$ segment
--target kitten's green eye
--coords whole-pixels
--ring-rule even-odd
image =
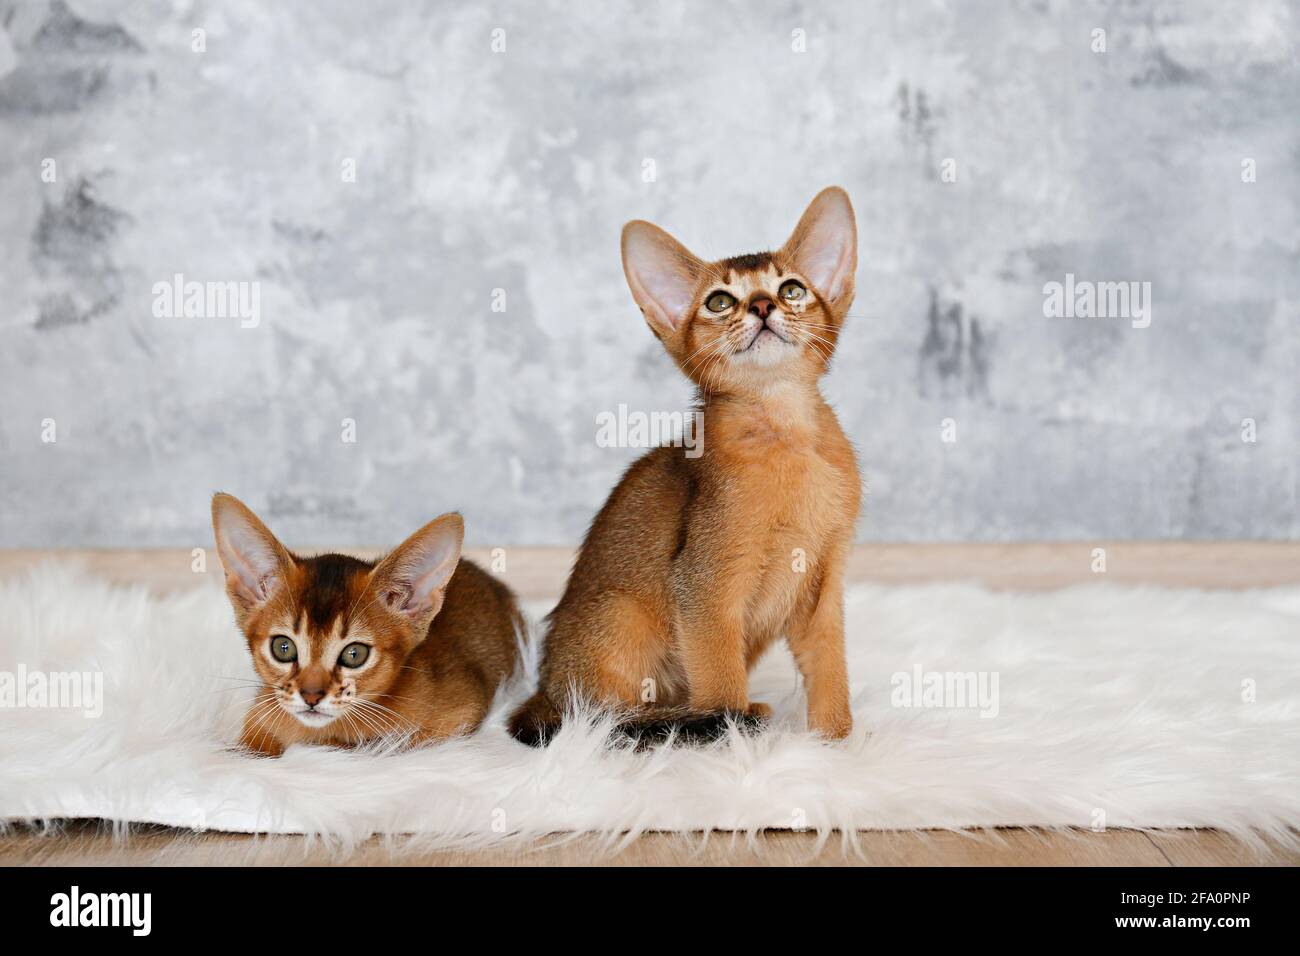
[[[798,302],[805,298],[806,294],[806,288],[796,281],[791,280],[786,282],[780,287],[779,294],[785,301]]]
[[[339,662],[342,666],[352,668],[360,667],[369,658],[370,646],[359,643],[352,643],[345,647],[339,657]]]
[[[270,647],[272,655],[277,661],[284,663],[291,663],[297,659],[297,650],[295,642],[289,637],[281,635],[271,637]]]
[[[717,313],[721,313],[727,311],[733,307],[736,301],[735,298],[726,292],[719,291],[710,295],[706,301],[706,307],[710,312]]]

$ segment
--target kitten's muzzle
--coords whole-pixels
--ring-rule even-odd
[[[744,352],[749,350],[759,339],[763,332],[767,332],[786,345],[793,345],[792,340],[780,321],[781,315],[779,310],[774,312],[775,304],[770,298],[761,298],[750,304],[749,313],[757,319],[757,324],[747,342],[739,351]]]

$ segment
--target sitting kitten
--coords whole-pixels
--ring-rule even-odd
[[[517,636],[523,633],[523,621],[510,588],[460,555],[464,528],[459,514],[446,514],[423,527],[376,564],[335,553],[303,558],[290,553],[243,503],[228,494],[216,494],[212,504],[213,525],[228,594],[264,688],[246,715],[240,744],[260,755],[279,756],[290,743],[313,743],[350,746],[388,735],[405,737],[412,746],[476,730],[486,714],[498,685],[512,673],[518,661]]]
[[[693,458],[670,446],[653,449],[630,467],[592,523],[561,601],[550,616],[538,692],[511,717],[511,733],[528,744],[544,743],[557,728],[573,693],[631,717],[622,726],[639,736],[675,728],[697,738],[720,726],[719,715],[761,720],[771,710],[748,700],[748,670],[771,643],[784,635],[806,683],[809,727],[830,738],[843,738],[851,729],[843,629],[843,576],[859,507],[860,481],[853,450],[819,389],[855,291],[856,225],[848,195],[837,187],[818,194],[781,250],[705,263],[655,225],[634,220],[622,234],[623,264],[630,289],[652,331],[697,389],[703,416],[703,453]]]

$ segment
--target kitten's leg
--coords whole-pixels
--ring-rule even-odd
[[[727,555],[709,549],[713,540],[743,541],[745,536],[738,529],[725,534],[720,529],[715,536],[697,536],[694,540],[700,542],[694,549],[689,545],[679,557],[674,570],[673,590],[678,608],[677,647],[689,688],[690,709],[701,712],[728,711],[745,712],[748,708],[748,674],[744,626],[745,604],[756,570],[743,547]]]
[[[387,736],[401,740],[402,749],[412,749],[452,737],[470,734],[478,729],[486,715],[495,689],[481,673],[457,664],[452,664],[441,671],[436,679],[424,671],[407,669],[388,691],[375,700],[361,722],[369,725],[368,738]]]
[[[416,731],[412,733],[406,744],[407,748],[413,749],[450,738],[469,735],[478,730],[487,714],[488,706],[486,701],[476,699],[452,706],[425,723]]]
[[[715,586],[692,589],[690,599],[679,611],[678,651],[688,686],[690,709],[700,712],[727,711],[746,711],[748,707],[748,671],[746,666],[742,603],[731,599],[727,588]]]
[[[804,679],[807,695],[809,728],[831,739],[841,739],[847,736],[852,727],[844,643],[843,556],[839,555],[830,560],[818,587],[812,590],[789,623],[787,632],[788,642],[796,663]]]
[[[239,742],[240,746],[255,756],[278,757],[284,753],[284,747],[279,738],[272,733],[268,726],[269,721],[274,718],[263,713],[258,714],[256,707],[248,712],[245,718]]]
[[[547,641],[557,646],[580,648],[579,652],[557,661],[545,689],[550,699],[562,710],[570,703],[570,689],[575,687],[586,700],[622,711],[631,711],[674,703],[672,681],[665,678],[665,663],[671,643],[671,629],[663,615],[648,607],[644,599],[628,594],[610,593],[580,617],[557,620]]]

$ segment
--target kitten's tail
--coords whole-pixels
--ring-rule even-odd
[[[705,744],[724,738],[733,726],[746,733],[761,728],[765,719],[752,713],[741,711],[698,712],[682,708],[664,708],[659,710],[627,717],[616,724],[616,731],[636,741],[638,747],[660,743],[670,739],[686,745]],[[562,724],[562,713],[543,692],[538,691],[511,715],[508,724],[509,732],[519,741],[534,747],[546,746]]]
[[[760,730],[766,722],[765,718],[751,712],[730,710],[710,711],[691,711],[684,708],[673,708],[630,717],[619,722],[615,727],[618,732],[634,740],[639,748],[665,742],[670,739],[679,744],[694,746],[711,743],[725,738],[733,727],[747,734]]]

